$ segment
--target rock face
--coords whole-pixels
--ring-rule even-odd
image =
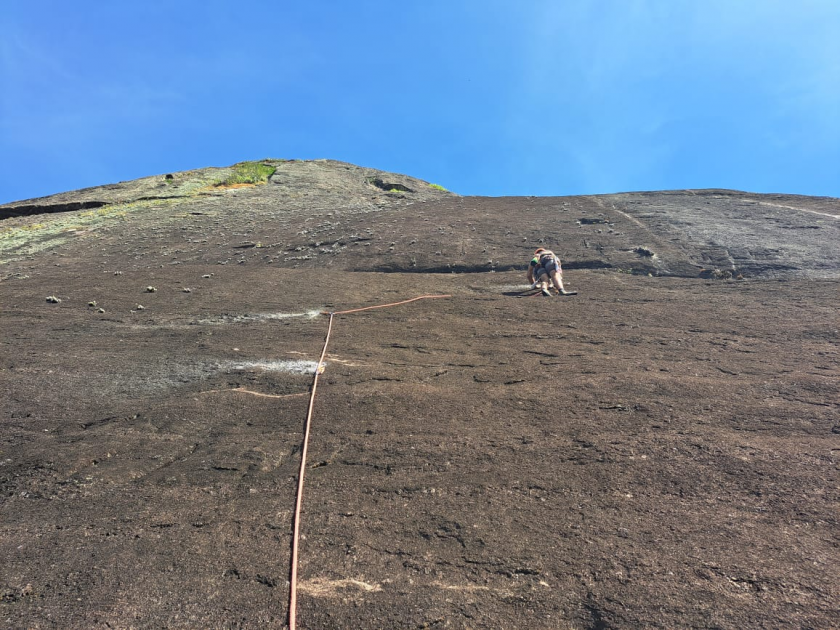
[[[257,184],[232,180],[236,167],[176,173],[0,206],[0,498],[0,626],[26,627],[282,627],[287,615],[291,522],[305,413],[330,311],[392,303],[427,294],[450,297],[337,316],[315,403],[304,499],[298,611],[298,626],[328,628],[837,627],[838,498],[840,203],[835,199],[708,190],[549,198],[464,198],[408,177],[336,162],[264,160],[273,173]],[[569,298],[535,296],[526,290],[524,267],[536,246],[550,247],[562,257]]]
[[[659,276],[699,277],[717,270],[731,277],[837,279],[840,275],[840,248],[838,244],[840,200],[786,195],[762,195],[723,190],[678,191],[553,198],[490,198],[457,196],[410,177],[329,161],[263,161],[276,170],[265,185],[223,185],[234,167],[204,169],[137,180],[0,206],[0,218],[24,217],[22,221],[10,222],[0,242],[0,260],[13,260],[22,254],[64,241],[78,231],[110,229],[109,217],[120,216],[135,229],[160,232],[170,224],[187,233],[202,231],[202,223],[182,218],[201,216],[213,218],[211,225],[244,230],[239,236],[261,235],[274,267],[325,267],[353,271],[416,272],[460,272],[512,270],[519,267],[538,243],[561,251],[568,269],[606,269]],[[228,239],[185,250],[182,262],[230,258],[236,234]],[[66,213],[64,218],[38,230],[14,230],[33,222],[27,217]],[[146,247],[141,239],[126,248]],[[237,244],[247,247],[247,237]]]

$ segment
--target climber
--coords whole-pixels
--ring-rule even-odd
[[[528,280],[532,288],[540,288],[543,295],[548,296],[552,295],[549,288],[552,283],[560,295],[573,295],[577,292],[567,291],[564,286],[562,279],[562,270],[559,258],[553,252],[541,247],[534,252],[534,256],[530,262],[528,269]]]

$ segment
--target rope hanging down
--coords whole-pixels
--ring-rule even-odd
[[[452,295],[425,295],[403,301],[335,312],[323,312],[330,317],[323,348],[315,371],[305,423],[295,508],[293,520],[293,532],[291,558],[289,606],[288,610],[288,624],[289,630],[296,630],[297,583],[298,555],[300,528],[300,515],[302,503],[305,470],[312,415],[314,406],[315,395],[320,374],[324,371],[324,362],[333,326],[334,316],[390,307],[401,305],[425,299],[433,299],[448,298]]]

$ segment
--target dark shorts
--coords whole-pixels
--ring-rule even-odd
[[[560,266],[556,261],[551,261],[542,266],[538,267],[536,272],[537,276],[541,275],[545,273],[549,273],[556,270],[559,273],[563,272]]]

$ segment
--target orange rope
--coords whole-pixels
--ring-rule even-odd
[[[333,326],[333,319],[335,315],[352,313],[401,305],[424,299],[434,299],[451,297],[451,295],[427,295],[393,303],[335,312],[323,312],[329,316],[329,323],[323,347],[314,376],[305,424],[294,518],[291,560],[289,613],[288,622],[289,630],[296,630],[297,582],[298,554],[300,527],[300,515],[302,503],[305,470],[312,415],[314,406],[315,395],[319,377],[323,370],[325,357]]]
[[[426,295],[394,303],[392,303],[372,306],[335,312],[331,313],[331,315],[339,315],[352,313],[389,307],[405,304],[424,299],[436,299],[453,297],[450,295]]]
[[[302,501],[305,467],[313,408],[318,380],[322,370],[323,363],[330,337],[333,321],[333,314],[329,314],[329,324],[322,352],[315,372],[305,424],[295,510],[294,515],[294,528],[292,546],[290,586],[289,621],[289,630],[295,630],[297,590],[298,545],[300,530],[300,513]]]

